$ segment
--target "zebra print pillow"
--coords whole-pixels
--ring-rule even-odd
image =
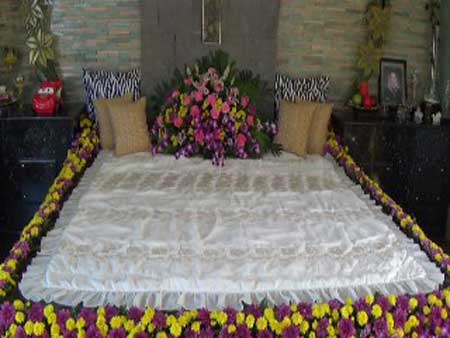
[[[278,116],[281,100],[293,102],[297,100],[320,102],[325,102],[327,93],[329,87],[330,81],[329,77],[324,76],[308,78],[300,78],[294,79],[286,75],[276,74],[274,89],[275,89],[275,110],[276,116]]]
[[[87,112],[92,119],[96,120],[96,114],[94,104],[94,100],[105,98],[112,98],[122,96],[128,93],[132,93],[134,101],[135,100],[139,99],[141,94],[141,73],[139,69],[135,69],[127,72],[116,72],[101,70],[93,70],[83,69],[83,83],[85,88]]]

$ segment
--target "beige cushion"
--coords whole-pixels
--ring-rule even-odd
[[[279,125],[279,132],[276,138],[276,141],[281,144],[284,150],[302,156],[307,155],[307,150],[310,128],[315,108],[315,103],[302,101],[295,103],[284,101],[282,101],[280,106]]]
[[[327,138],[329,121],[332,113],[333,105],[331,104],[316,103],[316,107],[312,119],[309,137],[307,150],[308,154],[316,154],[323,155],[324,151],[324,148]]]
[[[100,140],[103,149],[110,150],[114,148],[113,136],[113,132],[108,109],[108,105],[113,105],[117,103],[130,102],[134,99],[131,93],[124,96],[115,98],[107,99],[99,99],[94,102],[94,105],[97,116],[99,126]]]
[[[151,146],[146,115],[146,98],[142,98],[136,102],[126,103],[116,103],[112,105],[108,105],[109,112],[113,129],[115,149],[116,156],[122,156],[128,154],[140,152],[148,152],[151,150]]]

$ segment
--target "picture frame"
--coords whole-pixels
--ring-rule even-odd
[[[406,105],[407,97],[407,64],[406,60],[387,58],[382,58],[380,61],[379,88],[379,101],[382,106],[397,106]]]
[[[223,0],[202,0],[202,40],[203,44],[214,45],[221,45],[222,41],[222,18]]]

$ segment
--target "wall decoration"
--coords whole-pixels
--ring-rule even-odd
[[[405,60],[387,59],[381,59],[380,64],[379,93],[380,103],[384,106],[397,106],[406,104],[407,90],[406,70],[407,65]]]
[[[439,64],[438,56],[440,37],[440,22],[439,18],[440,0],[429,0],[426,5],[426,9],[430,12],[430,17],[432,34],[431,45],[431,81],[430,86],[424,100],[432,104],[439,104],[438,85],[438,75],[439,77],[438,62]]]
[[[220,45],[222,41],[222,12],[223,4],[222,0],[202,0],[202,40],[204,44],[216,44]]]

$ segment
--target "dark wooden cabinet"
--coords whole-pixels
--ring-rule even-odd
[[[22,229],[34,215],[45,196],[48,189],[61,168],[72,140],[75,123],[75,118],[71,116],[60,116],[44,118],[33,116],[16,116],[0,116],[0,175],[1,179],[0,202],[0,237],[1,247],[8,247],[11,241],[17,239]],[[6,254],[1,251],[0,256]]]
[[[334,128],[348,148],[350,153],[367,174],[380,183],[385,192],[392,196],[403,208],[413,216],[429,235],[435,238],[441,238],[445,236],[450,200],[450,121],[444,121],[440,126],[426,125],[420,125],[413,123],[400,123],[379,117],[357,119],[351,114],[344,112],[335,112],[333,119]]]

